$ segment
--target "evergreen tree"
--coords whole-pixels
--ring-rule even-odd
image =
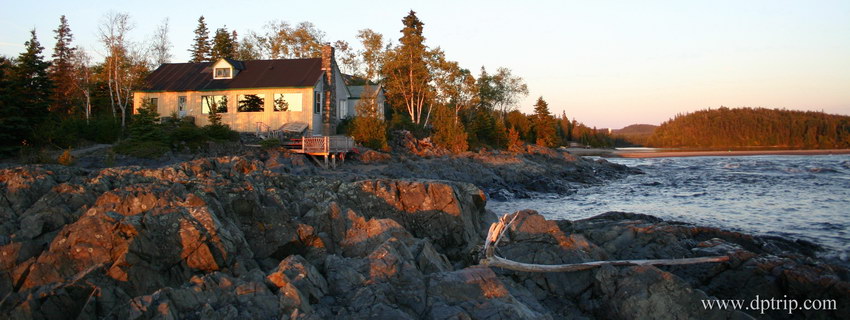
[[[444,147],[453,153],[460,153],[468,150],[467,138],[467,134],[464,130],[463,126],[460,121],[455,121],[454,111],[450,108],[442,105],[435,106],[436,111],[433,124],[435,132],[431,137],[437,145]]]
[[[557,146],[555,126],[554,120],[551,115],[548,108],[548,103],[540,96],[534,106],[533,124],[535,135],[536,143],[541,146],[552,147]]]
[[[216,61],[222,58],[233,58],[235,52],[234,49],[234,42],[231,34],[227,31],[226,27],[217,29],[213,41],[213,43],[210,55],[210,61]]]
[[[48,75],[49,63],[44,61],[42,54],[43,48],[38,41],[34,28],[31,32],[31,39],[25,43],[26,49],[18,58],[15,66],[13,70],[12,81],[11,85],[15,90],[18,97],[17,102],[19,110],[31,129],[42,122],[46,116],[50,105],[50,96],[54,86]]]
[[[12,61],[4,57],[0,56],[0,155],[8,155],[13,153],[20,147],[23,140],[26,139],[26,135],[29,131],[27,120],[20,111],[21,106],[18,101],[19,97],[16,89],[13,85],[13,74],[15,67]]]
[[[188,62],[203,62],[210,61],[210,56],[211,52],[209,37],[209,32],[203,14],[198,21],[198,27],[194,30],[195,35],[194,42],[189,50],[191,54],[191,60]]]
[[[385,86],[390,104],[399,108],[408,115],[414,124],[426,126],[429,119],[432,93],[433,89],[429,84],[431,76],[426,61],[427,48],[424,43],[423,29],[424,25],[412,9],[407,16],[402,20],[404,27],[401,31],[403,35],[400,39],[400,46],[388,52],[382,70],[385,77]]]
[[[74,72],[73,61],[75,49],[71,44],[73,37],[66,18],[63,14],[60,18],[60,24],[58,28],[54,30],[55,34],[56,43],[53,54],[53,62],[49,70],[49,75],[55,86],[52,97],[52,103],[49,111],[61,114],[69,114],[74,113],[73,107],[76,90],[74,83]]]

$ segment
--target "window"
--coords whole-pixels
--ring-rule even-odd
[[[293,111],[302,112],[302,94],[298,93],[287,93],[281,94],[279,93],[274,95],[274,111]]]
[[[178,111],[180,112],[184,112],[185,110],[187,98],[186,96],[178,96],[177,107],[178,105]]]
[[[264,112],[264,105],[265,101],[264,94],[255,94],[253,95],[238,95],[238,103],[237,112]]]
[[[215,107],[216,113],[227,113],[227,109],[228,109],[227,105],[228,101],[227,96],[221,95],[217,96],[202,96],[202,114],[208,114],[211,107]]]
[[[158,107],[158,98],[150,98],[145,101],[145,103],[149,104],[151,106],[155,109]]]
[[[338,106],[339,112],[339,119],[343,119],[350,115],[348,115],[347,105],[347,101],[343,99],[340,99],[337,108]]]
[[[230,79],[231,77],[231,69],[229,68],[215,68],[215,74],[214,78],[217,79]]]
[[[318,114],[319,113],[321,112],[321,92],[317,91],[315,92],[314,105],[314,113]]]

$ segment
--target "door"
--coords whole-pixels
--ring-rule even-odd
[[[187,113],[187,106],[186,108],[187,97],[185,96],[178,96],[177,106],[178,110],[178,117],[181,118],[185,117]]]
[[[322,113],[324,108],[322,108],[322,96],[321,91],[314,91],[313,116],[313,135],[322,135],[323,132]]]

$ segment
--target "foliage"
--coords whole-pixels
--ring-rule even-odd
[[[162,140],[163,134],[158,124],[159,120],[159,115],[156,110],[156,106],[147,101],[137,110],[129,127],[129,135],[128,139],[136,141],[143,141]]]
[[[168,146],[163,141],[148,141],[132,142],[128,140],[125,140],[113,147],[113,150],[117,153],[128,155],[133,157],[154,159],[160,157],[170,150]]]
[[[209,38],[209,32],[203,14],[198,20],[198,26],[194,32],[195,36],[193,41],[194,41],[189,51],[191,54],[191,58],[189,62],[205,62],[210,60],[211,48]]]
[[[423,28],[424,24],[419,20],[414,11],[411,10],[407,16],[402,20],[404,27],[401,31],[403,35],[400,39],[400,46],[388,51],[381,71],[385,77],[384,82],[390,104],[407,113],[409,118],[414,124],[426,126],[430,112],[430,100],[434,90],[429,84],[431,76],[426,61],[427,49],[424,43]]]
[[[225,28],[218,28],[213,39],[213,43],[210,52],[210,61],[216,61],[222,58],[233,58],[235,51],[235,41],[230,34],[225,27]]]
[[[170,50],[172,45],[168,36],[169,28],[169,18],[165,18],[155,31],[151,49],[153,56],[154,69],[164,63],[169,63],[172,57]]]
[[[266,34],[258,37],[258,42],[267,56],[272,59],[293,58],[314,58],[321,57],[321,50],[322,46],[325,41],[325,33],[310,22],[302,22],[293,28],[288,22],[282,21],[272,21],[265,26],[266,30]]]
[[[71,153],[71,148],[67,148],[69,149],[64,150],[62,154],[57,158],[57,163],[61,164],[62,165],[69,166],[73,164],[74,162],[74,158]]]
[[[260,142],[260,145],[262,149],[273,149],[278,147],[281,145],[281,141],[279,139],[275,138],[267,138],[269,139],[265,139]]]
[[[688,147],[711,148],[747,147],[819,148],[850,148],[850,117],[823,113],[760,108],[739,108],[733,109],[722,107],[718,109],[702,110],[687,114],[680,114],[660,125],[649,140],[649,145],[657,147]]]
[[[374,81],[377,80],[386,53],[383,35],[370,29],[363,29],[358,31],[357,37],[360,41],[363,49],[359,52],[365,69],[362,73],[358,74],[370,81]]]
[[[517,130],[513,128],[508,129],[508,134],[507,151],[519,153],[524,151],[524,145]]]
[[[539,97],[534,107],[533,124],[535,136],[535,143],[538,145],[548,147],[555,147],[558,143],[555,128],[555,122],[549,111],[547,102],[541,97]]]
[[[127,114],[129,108],[132,112],[133,92],[142,85],[144,79],[149,71],[147,62],[142,51],[135,50],[136,46],[127,38],[128,33],[133,29],[133,25],[128,14],[124,13],[110,13],[105,16],[102,24],[99,28],[99,36],[106,53],[106,59],[104,63],[104,70],[109,91],[110,103],[114,114],[117,108],[121,113],[121,122],[122,128],[126,126]]]
[[[434,132],[431,139],[438,145],[443,147],[456,154],[468,150],[467,134],[464,130],[463,125],[455,116],[454,112],[446,106],[440,105],[434,108],[436,109],[433,125],[434,127]]]
[[[516,104],[520,99],[528,94],[528,90],[527,86],[522,78],[513,75],[510,69],[503,67],[498,68],[496,74],[489,75],[483,66],[481,72],[477,81],[478,93],[481,105],[489,109],[499,111],[502,115],[506,114],[514,109]]]
[[[43,48],[38,41],[35,30],[31,30],[31,39],[25,43],[25,49],[14,62],[0,57],[0,153],[12,154],[26,142],[33,144],[38,131],[36,130],[47,116],[53,84],[48,75],[49,64],[42,57]]]
[[[52,101],[50,111],[67,115],[76,112],[73,108],[73,103],[76,97],[77,91],[74,85],[73,58],[76,49],[70,45],[73,38],[66,18],[63,14],[60,18],[60,25],[55,31],[54,29],[56,42],[54,48],[52,65],[49,69],[49,75],[55,86],[52,97]]]
[[[207,137],[214,140],[231,141],[237,141],[239,138],[239,133],[231,129],[228,125],[221,124],[215,125],[211,124],[203,127],[203,129]]]
[[[360,116],[358,115],[352,119],[349,133],[354,140],[363,145],[369,148],[380,150],[388,150],[389,148],[387,136],[387,125],[385,121],[376,117]]]

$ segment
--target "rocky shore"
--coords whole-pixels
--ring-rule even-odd
[[[648,215],[610,213],[580,221],[550,221],[532,211],[517,211],[519,223],[512,225],[499,249],[500,256],[526,263],[555,264],[615,259],[648,259],[730,255],[729,262],[668,267],[606,267],[571,273],[525,273],[480,266],[481,246],[489,224],[497,218],[484,207],[489,196],[521,196],[536,192],[568,192],[584,184],[635,172],[605,162],[571,158],[568,153],[531,152],[521,156],[492,153],[470,154],[460,157],[388,158],[377,152],[364,152],[359,159],[334,171],[320,172],[303,157],[274,152],[243,156],[208,157],[152,168],[132,166],[97,169],[51,165],[12,166],[0,170],[0,319],[234,319],[554,319],[569,318],[660,319],[703,318],[850,318],[850,271],[815,259],[812,245],[664,221]],[[701,301],[708,298],[752,300],[757,295],[763,298],[836,299],[838,310],[803,311],[705,310]]]

